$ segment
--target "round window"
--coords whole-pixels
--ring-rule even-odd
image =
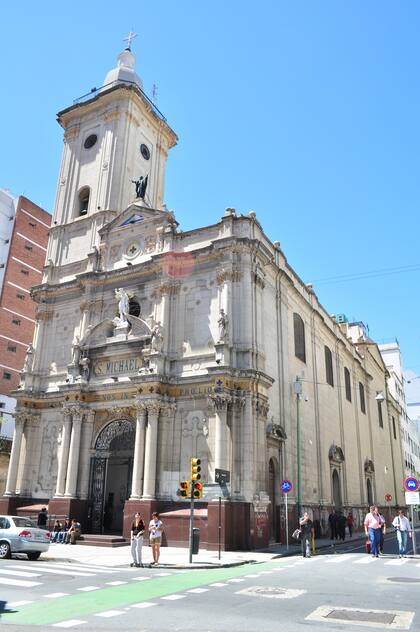
[[[145,160],[149,160],[150,158],[150,151],[148,147],[144,144],[141,144],[140,146],[140,150],[141,154]]]
[[[95,134],[90,134],[86,139],[84,143],[84,147],[85,149],[89,149],[95,145],[97,141],[97,135]]]

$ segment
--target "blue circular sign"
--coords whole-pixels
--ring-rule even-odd
[[[288,493],[292,490],[293,487],[291,482],[288,480],[285,480],[281,481],[281,490],[282,492],[287,494]]]
[[[414,477],[407,477],[404,482],[405,488],[408,491],[417,491],[419,488],[419,481]]]

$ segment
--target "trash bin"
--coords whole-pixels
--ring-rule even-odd
[[[192,541],[192,553],[194,554],[198,554],[199,550],[199,546],[200,532],[199,528],[193,528]]]

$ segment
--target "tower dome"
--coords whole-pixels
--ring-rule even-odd
[[[136,85],[143,91],[143,85],[142,81],[135,71],[134,67],[136,59],[130,48],[128,47],[118,55],[117,62],[117,66],[109,71],[106,76],[104,81],[103,86],[116,83],[131,83]]]

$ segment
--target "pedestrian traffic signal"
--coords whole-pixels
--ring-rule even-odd
[[[201,479],[201,473],[200,475],[201,469],[200,465],[202,461],[198,458],[192,458],[191,461],[191,480],[193,481],[197,481]]]
[[[179,494],[182,498],[186,498],[190,497],[190,485],[189,481],[181,481],[180,484],[180,494]]]
[[[200,482],[198,481],[193,483],[193,495],[194,499],[198,499],[202,498],[203,494],[203,484]]]

